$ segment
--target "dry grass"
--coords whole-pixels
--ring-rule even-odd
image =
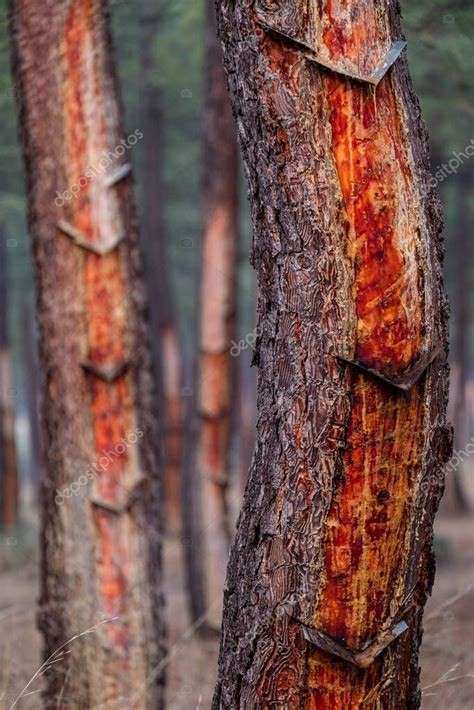
[[[443,707],[452,710],[470,710],[474,705],[474,617],[472,611],[474,607],[474,523],[472,518],[438,518],[436,535],[437,547],[440,551],[435,589],[427,607],[424,639],[421,657],[424,710],[438,710]],[[3,568],[0,604],[0,682],[1,708],[7,710],[41,665],[39,635],[35,628],[35,605],[38,592],[37,567],[32,540],[34,536],[30,525],[9,536],[8,546],[3,538],[0,548],[0,562]],[[165,551],[168,631],[171,652],[167,662],[168,684],[168,709],[173,710],[204,710],[209,708],[216,674],[217,642],[212,640],[201,641],[190,630],[187,618],[182,580],[180,543],[176,540],[168,540]],[[31,694],[21,698],[15,706],[15,710],[35,710],[40,707],[41,676],[27,688]]]

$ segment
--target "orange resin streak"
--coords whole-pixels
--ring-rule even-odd
[[[213,598],[217,590],[221,589],[224,582],[228,556],[228,543],[227,512],[225,494],[225,486],[227,482],[228,446],[230,432],[229,411],[229,353],[202,352],[200,360],[200,391],[199,400],[201,421],[200,425],[198,455],[199,470],[203,481],[203,490],[206,542],[209,560],[207,567],[207,584],[209,598]],[[214,622],[211,617],[211,623],[219,624],[220,620],[216,617]]]
[[[380,700],[381,692],[371,693],[371,689],[375,689],[383,676],[383,664],[379,658],[366,671],[342,662],[322,652],[313,650],[308,660],[308,695],[304,706],[304,710],[351,710],[357,708],[363,708],[369,710],[379,707],[390,707],[392,706],[376,704],[376,700]]]
[[[76,0],[71,4],[65,25],[64,62],[65,66],[64,103],[65,138],[69,181],[75,184],[102,151],[110,148],[105,121],[105,98],[94,52],[94,5],[88,0]],[[126,294],[117,250],[102,257],[84,250],[82,259],[83,275],[82,287],[86,313],[87,347],[83,357],[97,368],[106,368],[122,362],[126,359],[125,318],[124,301]],[[123,375],[112,383],[107,383],[91,374],[91,408],[97,456],[98,490],[102,499],[112,504],[118,500],[127,466],[127,451],[121,440],[130,428],[129,414],[130,406],[127,379]],[[105,614],[109,617],[125,614],[128,583],[129,551],[126,542],[125,522],[117,516],[98,508],[94,513],[100,549],[98,563],[98,572]],[[97,187],[88,181],[68,204],[68,220],[92,242],[114,235],[104,234],[104,223],[100,221],[100,211],[94,203]],[[127,625],[122,622],[106,625],[112,647],[126,649],[129,642]],[[104,452],[114,452],[108,457],[103,457]],[[117,448],[126,450],[121,454],[117,454]]]
[[[419,285],[413,275],[416,271],[416,245],[419,238],[414,213],[416,205],[411,185],[408,159],[403,150],[404,139],[400,131],[399,120],[389,78],[385,78],[376,89],[332,75],[327,77],[326,83],[333,135],[333,151],[347,212],[349,239],[349,254],[353,261],[355,273],[354,293],[358,323],[355,358],[360,364],[377,371],[387,366],[398,371],[407,368],[420,351],[422,313]]]
[[[200,400],[201,414],[203,418],[201,426],[200,455],[200,462],[204,475],[212,479],[222,479],[226,472],[227,440],[229,425],[228,421],[229,401],[229,357],[227,352],[221,353],[211,353],[207,352],[201,354],[201,381]]]
[[[352,410],[347,435],[347,447],[343,455],[343,478],[335,495],[326,525],[325,560],[326,579],[315,620],[315,626],[356,651],[375,638],[382,624],[387,618],[397,592],[401,595],[397,583],[403,571],[406,552],[404,532],[412,503],[412,496],[422,450],[423,413],[420,382],[407,394],[403,394],[357,371],[353,378]]]
[[[414,203],[407,157],[398,146],[404,146],[389,77],[383,80],[376,93],[370,87],[331,74],[325,79],[333,134],[333,150],[347,212],[350,254],[355,270],[354,292],[358,324],[355,356],[357,361],[375,370],[387,365],[399,370],[408,366],[418,352],[422,317],[417,283],[413,281],[410,257],[414,258],[417,235],[410,208]],[[364,374],[356,373],[353,378],[353,397],[346,449],[343,458],[343,481],[333,503],[328,520],[325,559],[326,581],[314,624],[333,637],[356,649],[374,637],[388,614],[393,589],[403,556],[403,534],[421,454],[419,433],[422,428],[421,385],[416,385],[406,397]]]
[[[402,605],[406,526],[422,454],[423,406],[423,383],[418,383],[405,395],[360,372],[353,371],[351,412],[347,432],[347,446],[343,455],[343,474],[327,520],[324,559],[325,578],[314,621],[315,627],[356,651],[377,637],[394,601]],[[356,361],[376,371],[388,366],[399,371],[410,365],[420,349],[422,314],[419,286],[413,276],[416,264],[417,225],[413,217],[415,201],[410,171],[389,76],[375,89],[330,73],[325,79],[333,136],[333,151],[347,213],[349,245],[348,252],[354,266],[354,295],[357,319]],[[314,651],[310,654],[308,684],[312,692],[308,708],[332,708],[375,707],[378,696],[368,702],[366,689],[375,686],[382,671],[379,659],[365,672]],[[361,57],[371,26],[363,14],[347,36],[332,20],[324,38],[335,56],[342,53]],[[330,17],[332,2],[326,8]]]

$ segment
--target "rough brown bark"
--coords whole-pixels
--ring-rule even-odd
[[[202,543],[203,559],[198,558],[192,545],[188,562],[191,566],[189,575],[193,617],[200,616],[210,604],[209,620],[212,625],[220,625],[221,613],[219,606],[224,582],[230,542],[227,490],[229,483],[229,473],[235,393],[236,362],[230,352],[232,339],[235,335],[238,234],[238,151],[236,136],[222,61],[222,52],[216,34],[215,8],[213,0],[207,1],[205,89],[203,125],[203,245],[201,275],[198,391],[197,402],[198,428],[196,446],[196,466],[200,483],[201,519],[199,535]],[[196,586],[204,583],[204,589],[196,594]],[[205,563],[203,573],[195,568]],[[196,598],[203,600],[198,608],[195,602]]]
[[[11,355],[8,333],[8,280],[7,257],[3,228],[0,228],[0,527],[6,531],[11,530],[17,522],[18,504],[18,483],[14,424],[15,420],[13,404],[13,377]]]
[[[430,189],[426,137],[403,53],[392,66],[385,58],[392,42],[402,39],[397,1],[231,0],[218,0],[221,39],[248,177],[254,227],[253,258],[259,281],[258,405],[256,450],[229,567],[215,708],[413,708],[419,706],[418,663],[422,610],[433,579],[432,524],[443,486],[441,469],[450,452],[450,431],[445,424],[447,389],[445,298],[442,292],[439,202]]]
[[[63,703],[75,708],[162,707],[163,676],[159,665],[163,657],[162,601],[160,587],[160,484],[157,450],[158,435],[154,407],[154,393],[144,316],[144,294],[131,187],[112,56],[107,2],[100,0],[32,1],[28,3],[13,1],[11,7],[14,76],[19,90],[20,128],[28,179],[29,216],[37,283],[41,362],[45,372],[42,409],[46,469],[42,489],[42,586],[39,615],[46,657],[76,636],[48,668],[45,698],[48,709]]]
[[[154,0],[144,0],[142,17],[141,46],[143,121],[143,192],[144,204],[142,229],[148,260],[147,280],[150,296],[150,308],[153,333],[156,367],[162,369],[164,402],[164,464],[166,522],[173,530],[178,527],[180,508],[180,473],[182,453],[182,368],[179,335],[177,326],[173,291],[170,275],[170,266],[167,251],[168,232],[165,218],[163,194],[164,144],[164,130],[161,91],[158,83],[159,71],[154,57],[160,25],[163,19],[164,3],[159,4]]]

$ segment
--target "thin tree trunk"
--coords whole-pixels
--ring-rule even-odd
[[[210,624],[220,626],[221,612],[220,607],[230,544],[229,516],[227,494],[235,392],[235,360],[230,353],[231,341],[235,336],[238,239],[238,152],[235,127],[232,115],[223,66],[221,48],[216,36],[216,20],[213,0],[207,1],[206,54],[203,139],[203,199],[204,233],[202,260],[200,306],[200,343],[197,409],[198,407],[197,467],[201,490],[203,556],[205,568],[203,577],[191,573],[190,595],[194,597],[194,589],[199,579],[204,579],[203,603],[212,607],[209,617]],[[203,564],[194,553],[190,562],[192,566]],[[192,616],[198,616],[205,611],[199,607]]]
[[[240,355],[239,388],[239,403],[240,407],[239,416],[239,435],[240,439],[239,452],[239,480],[238,484],[240,501],[246,486],[252,457],[255,447],[256,400],[255,393],[255,377],[250,365],[251,359],[251,354]]]
[[[253,258],[259,281],[258,404],[256,449],[228,572],[219,673],[213,708],[413,708],[419,706],[418,663],[422,611],[434,577],[431,544],[433,518],[443,487],[442,467],[450,452],[450,431],[445,425],[447,387],[445,302],[441,290],[439,205],[428,184],[426,139],[404,56],[386,56],[392,42],[401,38],[398,2],[390,0],[382,6],[374,0],[336,3],[304,0],[219,0],[220,33],[249,181],[254,227]]]
[[[465,450],[468,440],[466,401],[466,388],[469,371],[469,329],[470,325],[469,302],[469,273],[471,266],[471,251],[470,208],[469,201],[471,194],[472,181],[469,174],[460,176],[457,194],[457,231],[455,244],[457,261],[456,276],[456,332],[453,355],[454,363],[455,387],[453,409],[454,439],[455,450],[459,452]],[[463,489],[461,470],[457,466],[447,481],[447,504],[451,511],[456,513],[469,511],[469,501]]]
[[[30,481],[34,492],[35,500],[37,500],[37,496],[42,467],[43,458],[39,414],[39,368],[37,358],[37,349],[36,334],[33,321],[33,315],[29,300],[25,299],[22,305],[21,315],[22,321],[22,335],[24,384],[26,399],[26,407],[28,415],[30,435]]]
[[[147,280],[151,299],[150,307],[153,333],[155,359],[158,367],[162,363],[165,415],[164,419],[165,437],[164,441],[166,522],[174,529],[178,527],[180,507],[180,473],[182,453],[182,380],[180,343],[176,320],[173,290],[169,275],[170,267],[167,251],[168,232],[165,219],[163,199],[164,135],[162,100],[158,83],[158,69],[154,56],[160,25],[163,18],[163,3],[159,4],[154,0],[144,0],[143,7],[141,39],[143,96],[143,186],[144,208],[143,229],[145,249],[148,256]]]
[[[239,415],[239,475],[237,500],[238,499],[237,514],[240,509],[255,446],[256,430],[256,374],[253,360],[258,334],[256,323],[257,303],[256,290],[252,271],[251,292],[245,299],[250,300],[251,308],[251,328],[244,339],[237,342],[237,351],[243,345],[245,350],[239,354],[239,384],[238,393]],[[241,251],[240,259],[245,258]]]
[[[42,414],[46,468],[42,489],[42,586],[39,615],[46,656],[67,648],[48,668],[45,698],[48,709],[63,703],[76,708],[163,707],[163,678],[159,663],[163,658],[162,599],[160,589],[160,485],[157,450],[158,436],[144,314],[144,291],[126,152],[141,136],[122,138],[121,116],[112,57],[108,5],[101,0],[54,0],[22,2],[11,2],[14,75],[20,90],[20,126],[28,179],[29,215],[37,282],[41,361],[45,371]]]
[[[15,418],[13,404],[13,377],[11,355],[8,333],[8,280],[7,257],[3,228],[0,228],[0,517],[0,527],[6,531],[11,530],[17,522],[18,504],[18,487],[17,466],[14,427]]]

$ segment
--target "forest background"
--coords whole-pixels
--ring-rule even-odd
[[[473,360],[474,218],[474,4],[462,1],[420,0],[402,3],[411,72],[431,139],[432,172],[443,200],[445,220],[446,284],[451,304],[450,338],[452,375],[450,417],[458,424],[455,445],[460,460],[455,466],[463,499],[461,504],[452,501],[450,491],[437,525],[438,576],[433,599],[428,607],[423,657],[424,707],[435,708],[448,701],[453,708],[472,708],[474,652],[470,639],[474,625],[469,611],[474,601],[474,527],[469,509],[474,510],[474,459],[465,448],[474,441],[474,364]],[[35,297],[26,220],[25,180],[17,136],[15,89],[11,78],[6,1],[0,1],[0,236],[6,261],[8,305],[8,330],[13,354],[14,383],[10,393],[15,412],[15,430],[22,492],[19,519],[14,529],[1,535],[0,564],[5,576],[0,607],[2,674],[0,686],[15,684],[20,691],[38,666],[39,646],[34,620],[36,589],[37,531],[36,488],[40,466],[35,454],[35,425],[31,421],[31,393],[35,386],[36,334],[34,322]],[[184,365],[181,393],[186,406],[193,394],[198,281],[200,272],[202,224],[201,185],[202,168],[201,149],[205,16],[203,0],[175,0],[163,3],[159,31],[152,48],[162,111],[159,140],[162,147],[162,201],[169,272]],[[208,706],[216,671],[216,642],[181,638],[187,631],[181,564],[181,540],[178,534],[168,541],[166,551],[166,583],[171,646],[180,654],[179,665],[170,660],[169,706],[176,709]],[[126,120],[126,136],[142,131],[145,122],[140,52],[146,30],[141,3],[111,0],[113,34]],[[244,177],[241,173],[238,318],[236,350],[242,386],[253,403],[254,380],[250,372],[255,305],[254,277],[249,261],[251,229]],[[144,142],[139,140],[129,153],[134,166],[136,195],[141,215],[144,208]],[[249,464],[249,447],[237,434],[233,448],[234,470]],[[19,707],[35,707],[32,699]],[[253,404],[244,415],[252,418]]]

